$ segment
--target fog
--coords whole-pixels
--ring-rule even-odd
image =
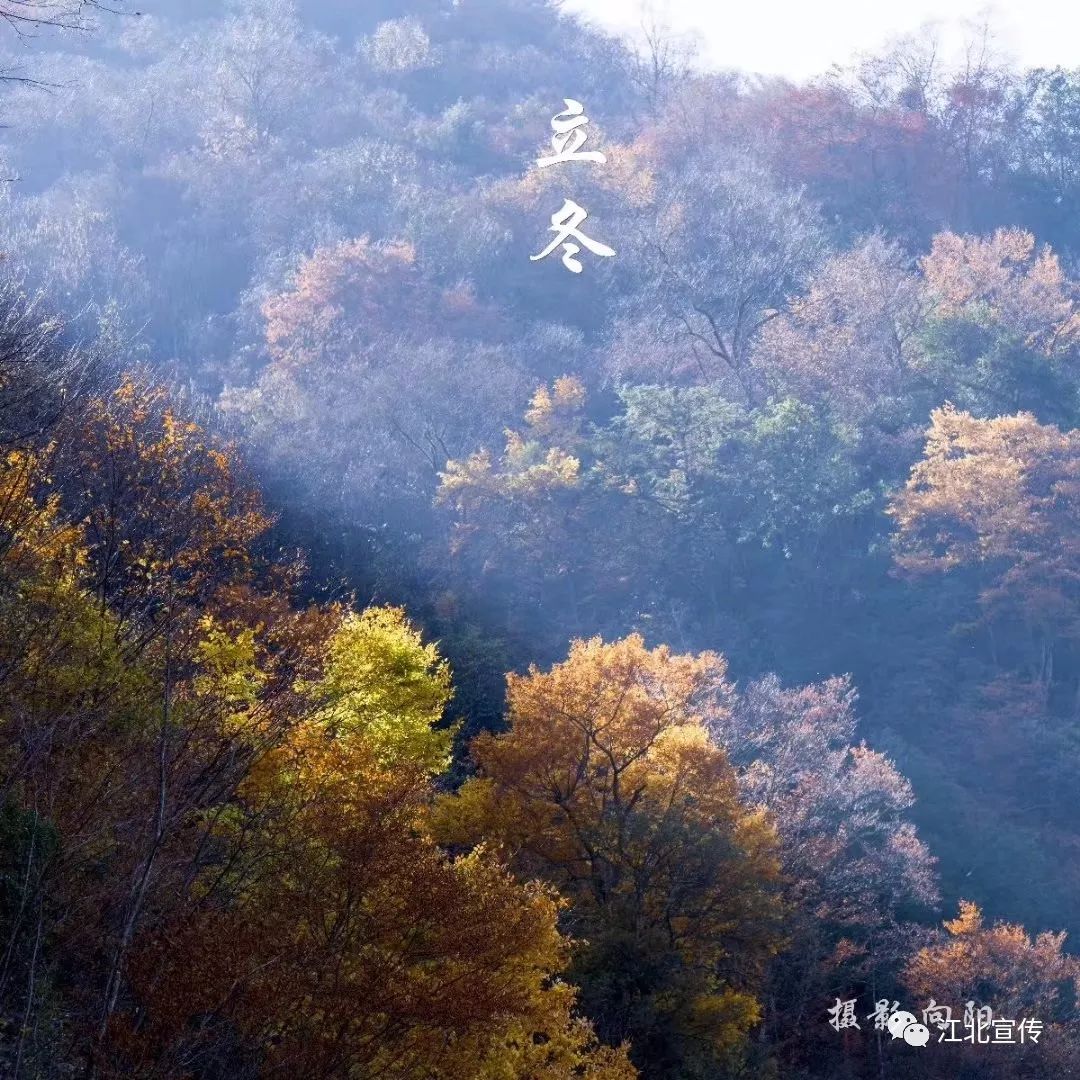
[[[1012,63],[1008,30],[969,27],[958,51],[922,31],[812,76],[785,61],[800,38],[776,11],[775,76],[741,72],[663,29],[631,42],[543,0],[156,2],[122,10],[0,1],[1,428],[9,460],[4,507],[38,507],[4,519],[4,660],[11,705],[0,713],[5,786],[0,996],[6,1020],[0,1067],[17,1076],[287,1076],[1002,1077],[1080,1076],[1073,954],[1052,932],[1080,932],[1078,473],[1080,469],[1080,73]],[[231,952],[200,929],[203,910],[299,941],[254,882],[292,842],[281,829],[234,879],[223,869],[257,829],[238,822],[264,798],[292,808],[257,821],[306,821],[288,793],[305,773],[251,795],[313,715],[336,737],[356,723],[371,741],[342,778],[412,776],[435,823],[417,861],[436,882],[484,850],[515,876],[562,892],[558,933],[586,941],[564,971],[591,1034],[549,1069],[487,1049],[433,1071],[428,1046],[464,1046],[474,1030],[433,990],[430,1033],[394,998],[386,1027],[325,1046],[313,989],[291,1011],[314,1027],[285,1035],[260,988],[238,1005],[198,997],[194,972]],[[527,824],[571,811],[483,803],[484,791],[525,791],[538,739],[559,759],[557,717],[606,697],[628,669],[646,701],[669,701],[730,781],[686,796],[730,831],[677,849],[683,876],[634,878],[641,911],[587,891],[550,835],[532,846]],[[879,998],[980,1003],[1046,1023],[1043,1045],[945,1047],[829,1024],[825,1008],[856,998],[864,1015]],[[276,736],[191,727],[217,677],[220,710],[289,714]],[[73,778],[145,751],[145,790],[81,789]],[[130,892],[95,903],[102,926],[72,934],[95,873],[130,878]],[[81,666],[48,650],[73,625],[117,648]],[[65,559],[64,593],[94,598],[82,615],[33,591]],[[720,930],[686,899],[697,888],[734,905]],[[142,693],[161,693],[166,718],[137,738]],[[200,746],[199,768],[166,785],[166,763]],[[78,700],[68,735],[30,735]],[[116,809],[88,839],[82,805]],[[633,866],[667,866],[669,834]],[[370,955],[311,952],[312,970]],[[87,672],[132,670],[105,694]],[[110,871],[109,849],[129,843],[135,862]],[[96,870],[65,860],[73,850],[102,852]],[[220,777],[215,740],[238,740]],[[253,944],[237,965],[276,964]],[[380,895],[420,894],[391,876]],[[732,844],[746,859],[720,880]]]

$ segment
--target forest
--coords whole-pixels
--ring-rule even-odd
[[[21,1080],[1053,1080],[1080,1076],[1080,68],[1024,69],[1007,59],[992,25],[970,26],[958,51],[920,31],[804,82],[711,68],[660,26],[635,45],[565,12],[556,0],[304,0],[0,0],[0,1076]],[[578,272],[547,246],[563,201],[588,210]],[[590,160],[537,163],[582,142]]]

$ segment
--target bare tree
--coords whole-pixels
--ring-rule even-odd
[[[824,236],[816,207],[798,190],[782,188],[765,168],[745,153],[718,163],[707,154],[695,152],[670,176],[657,203],[653,218],[639,229],[640,261],[652,274],[655,303],[635,316],[639,332],[648,331],[649,339],[671,340],[693,355],[701,381],[728,385],[749,403],[754,398],[748,361],[750,344],[792,291],[797,290],[824,250]]]
[[[72,30],[85,31],[91,28],[90,16],[96,11],[123,12],[125,8],[97,0],[0,0],[0,20],[20,34],[31,32],[36,28],[46,26]]]
[[[86,33],[94,30],[93,12],[139,15],[139,12],[129,11],[123,5],[123,0],[117,0],[116,4],[102,0],[0,0],[0,24],[4,24],[22,38],[32,37],[43,27]],[[0,83],[24,83],[46,88],[50,85],[16,68],[0,68]],[[15,177],[0,177],[0,181],[18,179]]]
[[[673,88],[684,82],[689,76],[698,52],[698,43],[692,34],[675,32],[666,20],[666,13],[658,12],[652,3],[641,4],[637,49],[632,53],[629,77],[647,99],[650,110],[655,113]]]

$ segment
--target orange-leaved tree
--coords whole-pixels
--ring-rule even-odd
[[[1008,634],[1010,627],[1023,631],[1010,646],[1021,650],[1030,675],[1047,682],[1052,677],[1055,647],[1062,639],[1075,640],[1080,632],[1075,612],[1080,584],[1080,544],[1077,539],[1080,520],[1080,433],[1041,424],[1029,413],[983,420],[948,406],[933,412],[923,459],[914,466],[905,488],[894,497],[890,511],[897,525],[896,560],[900,569],[915,575],[951,572],[971,574],[986,626]]]
[[[951,1011],[951,1018],[961,1023],[960,1029],[945,1030],[932,1076],[953,1077],[965,1069],[990,1080],[1006,1080],[1015,1076],[1056,1077],[1074,1076],[1080,1064],[1080,1024],[1075,1005],[1080,986],[1080,962],[1064,951],[1065,933],[1045,932],[1032,936],[1022,926],[1001,922],[986,926],[979,906],[969,901],[960,901],[958,918],[946,921],[936,941],[920,949],[907,963],[901,979],[921,1008],[937,1006]],[[984,1026],[985,1033],[971,1042],[948,1043],[958,1035],[967,1034],[962,1024],[966,1012],[973,1027]],[[1008,1060],[994,1042],[1010,1042]]]
[[[446,766],[450,732],[438,725],[451,690],[446,665],[396,608],[345,615],[327,645],[322,673],[306,683],[312,711],[255,761],[227,812],[215,817],[214,834],[221,853],[195,883],[191,910],[145,937],[131,966],[136,1008],[115,1026],[116,1067],[181,1073],[185,1062],[257,1048],[262,1075],[453,1080],[495,1080],[523,1075],[545,1080],[631,1080],[636,1075],[623,1049],[599,1046],[589,1025],[573,1015],[574,992],[558,979],[568,948],[557,926],[558,897],[542,884],[520,885],[500,862],[482,849],[453,860],[438,848],[427,825],[432,777]]]
[[[499,845],[520,875],[551,881],[571,905],[565,923],[578,940],[571,972],[582,991],[582,1005],[607,1042],[631,1041],[635,1060],[649,1076],[703,1076],[737,1054],[760,1012],[755,994],[765,962],[777,944],[774,886],[778,875],[773,827],[760,812],[747,812],[739,802],[734,774],[723,751],[710,741],[704,719],[721,695],[726,662],[716,654],[675,655],[666,646],[649,650],[639,635],[616,642],[576,641],[567,660],[549,670],[508,676],[508,732],[480,735],[471,746],[479,774],[440,806],[439,831],[443,839],[465,845],[485,840]]]

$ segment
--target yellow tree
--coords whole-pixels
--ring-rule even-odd
[[[197,882],[195,909],[145,941],[132,967],[140,1014],[115,1027],[115,1070],[180,1070],[180,1063],[237,1039],[260,1048],[265,1075],[433,1080],[509,1080],[526,1075],[542,1080],[633,1080],[625,1050],[598,1046],[590,1027],[571,1013],[575,994],[557,978],[568,948],[557,927],[558,898],[541,884],[521,885],[483,849],[452,860],[437,847],[427,826],[431,775],[444,765],[447,735],[436,728],[450,687],[445,665],[395,608],[346,616],[328,644],[322,677],[311,681],[313,713],[258,759],[239,790],[239,802],[217,825],[218,840],[230,854]]]
[[[765,816],[741,807],[732,770],[723,751],[709,740],[704,717],[719,704],[726,664],[717,654],[674,655],[665,647],[648,650],[640,635],[609,644],[597,639],[573,643],[568,659],[545,673],[533,667],[526,676],[508,676],[508,732],[477,737],[472,748],[479,775],[442,803],[438,816],[440,836],[453,843],[497,842],[522,877],[539,876],[555,885],[571,905],[566,924],[579,940],[571,972],[582,990],[582,1005],[607,1042],[632,1041],[634,1058],[649,1076],[704,1076],[735,1053],[760,1014],[755,993],[765,961],[776,945],[775,836]]]
[[[404,760],[420,766],[429,776],[439,773],[449,767],[453,728],[438,726],[452,694],[450,670],[433,644],[423,642],[419,633],[409,624],[402,608],[382,607],[347,615],[329,643],[329,657],[325,673],[311,688],[320,707],[319,720],[337,734],[361,735],[385,768]]]
[[[937,941],[920,949],[907,963],[901,979],[923,1008],[932,1003],[951,1009],[953,1018],[960,1020],[969,1001],[975,1008],[990,1007],[995,1018],[1015,1025],[1025,1020],[1036,1020],[1040,1029],[1032,1040],[1029,1027],[1022,1040],[1017,1026],[1008,1027],[1013,1041],[1008,1062],[1002,1059],[997,1046],[964,1043],[941,1046],[940,1072],[932,1074],[953,1077],[961,1069],[978,1069],[978,1076],[991,1078],[1072,1076],[1080,1065],[1080,1022],[1074,1002],[1080,989],[1080,963],[1064,951],[1065,933],[1044,932],[1032,937],[1022,926],[1000,922],[987,927],[977,904],[961,900],[958,918],[946,921]]]
[[[507,519],[513,515],[546,516],[545,524],[554,527],[570,508],[567,504],[582,487],[581,460],[574,452],[582,445],[581,432],[586,395],[583,383],[576,376],[565,376],[555,380],[550,390],[544,385],[535,392],[525,415],[525,431],[506,431],[506,450],[497,462],[486,448],[463,460],[450,460],[441,474],[438,501],[453,508],[456,514],[454,549],[459,550],[470,543],[477,529],[474,519],[491,514],[494,508],[503,508],[502,518]],[[546,544],[539,542],[540,529],[513,528],[516,545],[531,558],[540,558],[550,545],[551,535],[544,529]]]
[[[515,599],[533,609],[537,603],[554,603],[567,609],[574,626],[580,607],[597,581],[591,572],[596,556],[593,487],[584,435],[586,391],[576,376],[563,376],[534,393],[521,430],[506,430],[505,451],[498,457],[485,448],[463,459],[448,461],[441,473],[436,501],[452,513],[451,552],[460,568],[482,576],[507,596],[508,614]]]
[[[942,232],[935,237],[930,251],[919,263],[938,316],[973,318],[1013,336],[1026,346],[1050,358],[1064,356],[1080,342],[1080,306],[1076,283],[1067,278],[1056,255],[1047,247],[1039,249],[1032,234],[1018,229],[999,229],[991,236],[985,238]]]
[[[1018,625],[1026,631],[1031,673],[1047,686],[1052,677],[1055,646],[1059,639],[1075,639],[1080,631],[1075,612],[1080,570],[1080,433],[1041,424],[1028,413],[982,420],[948,406],[933,412],[923,459],[914,466],[907,484],[894,498],[889,511],[897,524],[896,561],[901,570],[914,574],[971,572],[977,584],[980,603],[989,627]]]
[[[328,630],[325,612],[295,612],[275,585],[290,582],[289,567],[260,576],[252,544],[269,523],[254,492],[239,479],[237,457],[176,407],[163,391],[132,379],[64,416],[55,448],[37,453],[12,452],[0,467],[0,776],[4,813],[20,832],[6,853],[20,885],[13,921],[4,930],[14,958],[28,952],[26,978],[0,977],[9,995],[17,988],[26,1016],[41,996],[35,982],[46,963],[46,949],[58,949],[78,976],[68,1030],[84,1046],[101,1042],[126,992],[126,961],[144,926],[176,913],[211,844],[201,815],[230,801],[253,756],[276,742],[297,714],[297,681],[312,673],[306,658]]]
[[[97,467],[78,471],[78,525],[49,480],[46,456],[15,452],[0,461],[0,743],[0,872],[18,888],[0,890],[0,926],[9,944],[0,975],[2,1014],[22,1019],[22,1031],[0,1043],[0,1071],[31,1054],[78,1065],[89,1075],[191,1076],[192,1061],[227,1061],[278,1075],[508,1080],[527,1075],[542,1080],[631,1080],[635,1073],[622,1049],[599,1046],[589,1025],[574,1015],[574,992],[557,978],[568,952],[557,926],[558,898],[540,886],[523,886],[483,851],[452,861],[433,842],[427,824],[431,777],[447,765],[452,729],[440,725],[451,690],[448,666],[397,610],[294,609],[278,585],[290,574],[261,574],[250,544],[264,523],[251,490],[233,482],[236,461],[154,392],[126,383],[118,396],[90,403],[66,460],[86,463],[97,445]],[[56,956],[70,968],[56,1001],[41,983]],[[63,1009],[70,1047],[45,1014]]]
[[[64,470],[77,479],[69,493],[72,510],[82,514],[93,571],[92,585],[103,604],[109,604],[132,635],[145,634],[150,619],[163,629],[182,606],[206,603],[223,583],[251,580],[253,544],[272,524],[255,489],[244,475],[235,447],[219,440],[177,406],[166,388],[129,376],[112,393],[91,399],[83,413],[64,434],[66,442]]]
[[[895,557],[899,570],[913,579],[931,579],[956,630],[968,634],[978,682],[966,684],[946,708],[928,710],[921,723],[924,744],[934,745],[963,805],[991,789],[994,793],[993,843],[985,841],[986,823],[954,814],[964,858],[978,873],[985,889],[1032,907],[1032,918],[1055,919],[1050,881],[1076,880],[1073,860],[1060,854],[1077,846],[1074,790],[1077,760],[1074,730],[1080,712],[1079,621],[1080,580],[1080,432],[1060,430],[1025,413],[982,420],[948,406],[933,413],[923,459],[916,464],[905,487],[894,496],[890,511],[896,523]],[[1025,879],[1015,877],[1015,859],[1025,859]]]

